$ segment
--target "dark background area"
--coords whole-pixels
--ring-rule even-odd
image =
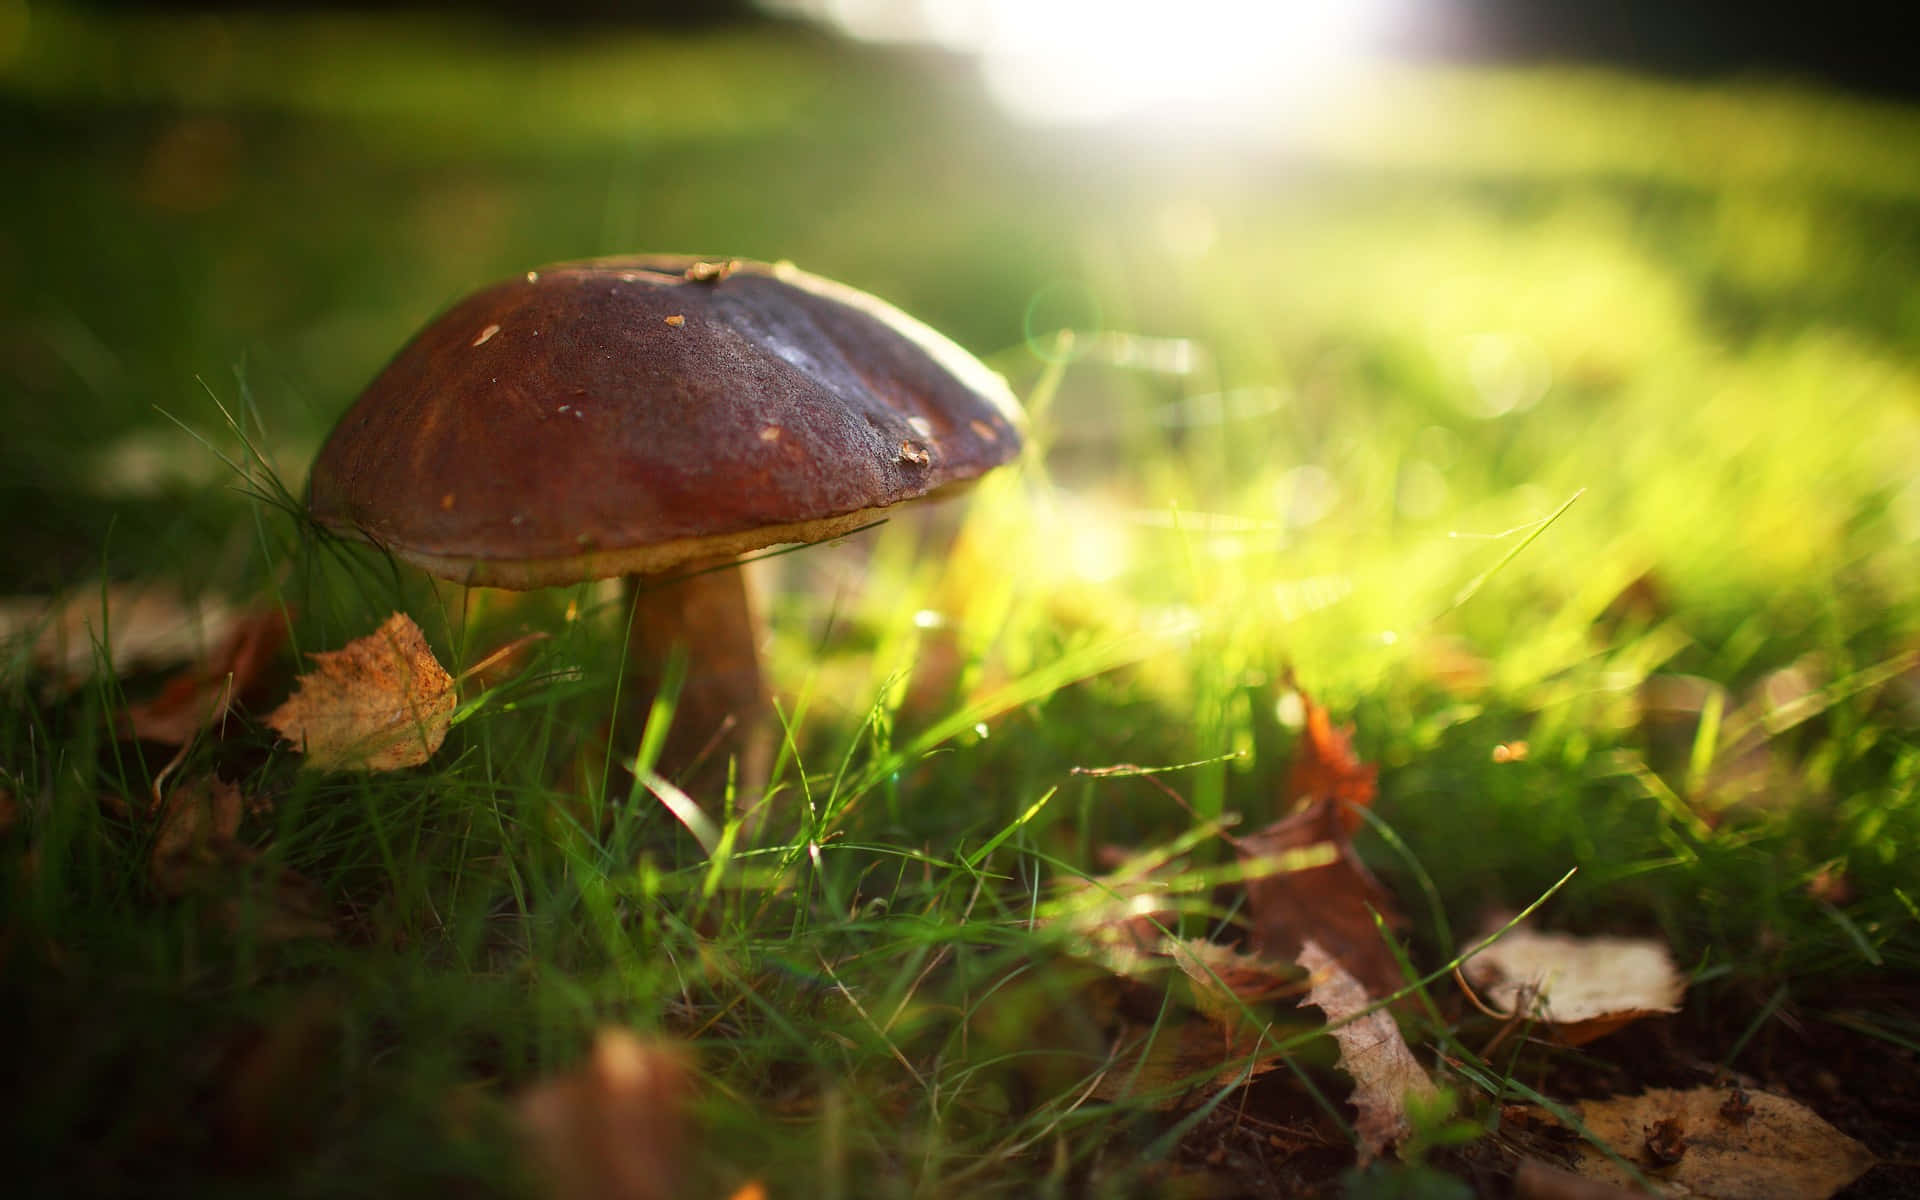
[[[1435,14],[1459,13],[1459,42],[1448,49],[1478,57],[1590,61],[1691,76],[1765,72],[1815,79],[1858,91],[1912,97],[1920,93],[1909,26],[1912,7],[1879,0],[1845,0],[1825,5],[1750,3],[1722,0],[1664,3],[1660,0],[1437,0]]]
[[[1859,92],[1905,98],[1920,97],[1920,74],[1908,32],[1912,7],[1887,0],[1860,0],[1823,4],[1776,4],[1715,0],[1405,0],[1406,15],[1415,25],[1399,42],[1400,50],[1473,60],[1574,62],[1615,65],[1689,77],[1766,73],[1815,80]],[[462,0],[403,6],[426,12],[490,13],[499,19],[543,27],[618,24],[685,28],[772,19],[749,0]],[[333,9],[390,10],[399,6],[367,1],[339,4],[301,0],[95,0],[98,8],[206,11]]]

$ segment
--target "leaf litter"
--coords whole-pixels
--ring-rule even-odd
[[[1260,955],[1295,963],[1310,938],[1375,996],[1390,994],[1404,982],[1397,960],[1381,931],[1402,923],[1392,897],[1363,864],[1350,843],[1376,793],[1376,768],[1360,760],[1352,747],[1351,729],[1335,727],[1326,709],[1305,692],[1289,674],[1287,681],[1301,701],[1304,717],[1301,740],[1289,769],[1283,802],[1291,811],[1264,829],[1230,840],[1248,873],[1246,899],[1253,926],[1252,947]]]
[[[1339,1064],[1356,1084],[1351,1099],[1358,1113],[1359,1156],[1362,1167],[1398,1143],[1411,1132],[1407,1112],[1408,1096],[1430,1098],[1438,1092],[1429,1074],[1413,1055],[1390,1011],[1372,1007],[1375,1001],[1358,979],[1312,939],[1307,939],[1298,956],[1299,965],[1310,972],[1313,980],[1305,1001],[1325,1011],[1332,1035],[1340,1049]]]
[[[267,804],[247,799],[238,785],[209,774],[184,781],[165,793],[158,814],[158,825],[149,859],[149,879],[156,894],[168,900],[197,895],[208,901],[207,913],[222,927],[267,941],[333,937],[334,931],[326,898],[314,884],[293,870],[265,862],[261,850],[241,840],[240,831],[245,815],[265,813]]]
[[[262,846],[241,838],[245,817],[266,815],[272,805],[211,769],[182,780],[173,777],[202,731],[216,730],[216,744],[228,745],[225,719],[241,698],[260,691],[290,632],[283,609],[225,612],[220,643],[209,655],[170,678],[152,699],[130,705],[117,716],[121,733],[179,750],[152,779],[153,838],[146,862],[152,893],[167,901],[198,895],[215,923],[271,941],[335,935],[329,904],[319,888],[296,871],[267,863]],[[276,731],[303,746],[309,766],[389,770],[424,762],[442,743],[455,707],[454,679],[439,665],[412,619],[396,612],[375,632],[336,651],[313,654],[316,669],[299,678],[296,692],[266,719]],[[518,669],[537,634],[512,641],[473,667],[469,674],[495,668]],[[132,608],[155,628],[169,625],[180,611],[161,593],[144,608]],[[145,656],[163,643],[141,641],[144,633],[131,639]],[[122,818],[135,814],[118,804]],[[124,661],[117,647],[111,661]]]
[[[1579,937],[1518,927],[1498,937],[1462,965],[1462,975],[1501,1017],[1525,1016],[1542,1020],[1560,1043],[1577,1047],[1643,1018],[1679,1012],[1687,985],[1663,943],[1649,939],[1603,936]],[[1489,929],[1489,938],[1498,933],[1504,922]]]
[[[1702,1087],[1690,1090],[1652,1089],[1640,1095],[1583,1102],[1576,1111],[1589,1132],[1613,1151],[1612,1157],[1591,1144],[1583,1144],[1574,1170],[1585,1178],[1622,1187],[1634,1182],[1613,1156],[1636,1165],[1663,1195],[1719,1200],[1819,1200],[1844,1188],[1876,1163],[1874,1154],[1797,1102],[1765,1092]]]
[[[137,738],[172,746],[186,745],[202,730],[220,724],[233,707],[257,688],[288,639],[286,613],[276,609],[249,613],[236,617],[221,644],[203,661],[174,675],[152,699],[128,705],[122,715],[122,728]]]
[[[67,691],[87,681],[102,663],[116,676],[190,660],[225,637],[238,616],[234,608],[215,598],[188,599],[176,586],[111,583],[77,587],[55,596],[0,596],[0,644],[24,653],[25,661],[46,675],[46,687],[55,693]]]
[[[1281,800],[1288,813],[1262,830],[1238,837],[1221,834],[1235,850],[1249,927],[1244,948],[1167,934],[1179,916],[1175,904],[1156,890],[1151,876],[1094,882],[1115,896],[1105,920],[1084,926],[1093,957],[1119,976],[1141,978],[1149,965],[1170,960],[1188,984],[1174,1025],[1157,1013],[1152,1037],[1128,1027],[1115,1043],[1128,1048],[1113,1082],[1103,1079],[1095,1094],[1106,1100],[1147,1094],[1156,1107],[1182,1107],[1270,1071],[1285,1059],[1264,1005],[1302,995],[1328,1015],[1344,1066],[1355,1080],[1363,1162],[1377,1156],[1406,1134],[1405,1095],[1432,1093],[1434,1084],[1410,1054],[1391,1013],[1364,1011],[1399,988],[1404,978],[1382,929],[1399,921],[1391,896],[1361,863],[1350,842],[1375,794],[1375,768],[1354,754],[1350,730],[1336,727],[1325,709],[1295,685],[1304,709],[1303,733]]]
[[[1238,838],[1211,827],[1233,847],[1239,871],[1214,891],[1214,909],[1240,895],[1243,920],[1200,938],[1177,935],[1182,913],[1204,910],[1161,889],[1160,865],[1091,885],[1109,891],[1105,906],[1082,907],[1077,930],[1085,956],[1109,972],[1110,985],[1176,1000],[1149,1019],[1108,1004],[1109,1057],[1086,1095],[1182,1110],[1274,1070],[1306,1029],[1285,1000],[1319,1007],[1350,1079],[1359,1162],[1389,1154],[1409,1136],[1408,1101],[1438,1092],[1382,1001],[1405,983],[1389,932],[1401,923],[1392,897],[1360,860],[1351,843],[1376,792],[1375,769],[1355,755],[1350,735],[1295,684],[1306,717],[1275,822]],[[579,1068],[528,1088],[517,1105],[526,1148],[550,1197],[672,1197],[687,1165],[689,1076],[679,1049],[609,1029]],[[1868,1151],[1787,1099],[1753,1092],[1750,1111],[1729,1107],[1718,1088],[1590,1102],[1578,1111],[1592,1133],[1675,1195],[1768,1197],[1829,1194],[1874,1164]],[[267,722],[320,769],[394,770],[426,762],[443,742],[456,710],[456,686],[410,618],[396,612],[373,634],[312,657],[314,666]],[[1501,1013],[1537,1017],[1565,1044],[1580,1044],[1648,1015],[1678,1011],[1686,987],[1662,945],[1644,940],[1570,937],[1514,929],[1467,961],[1462,972]],[[210,771],[160,792],[149,874],[158,896],[210,895],[214,919],[269,939],[333,934],[323,897],[294,871],[262,869],[260,849],[240,839],[243,821],[268,807]],[[279,613],[226,614],[215,650],[123,715],[123,728],[146,740],[182,746],[222,719],[258,681],[287,638]],[[1586,1147],[1572,1176],[1532,1160],[1521,1165],[1521,1195],[1582,1196],[1573,1183],[1622,1195],[1634,1178],[1600,1150]],[[180,647],[150,633],[178,613],[154,603],[126,643],[114,641],[113,663],[149,662]],[[76,670],[69,627],[59,653],[43,659]],[[466,674],[520,653],[531,639],[521,639]]]
[[[606,1028],[598,1034],[586,1059],[572,1070],[537,1083],[519,1096],[516,1111],[526,1148],[538,1171],[539,1191],[551,1200],[679,1200],[691,1146],[688,1108],[693,1097],[692,1076],[680,1047],[660,1040],[646,1040],[623,1028]]]
[[[1172,964],[1190,985],[1158,1012],[1152,1041],[1141,1025],[1123,1026],[1097,1098],[1143,1100],[1158,1109],[1192,1109],[1224,1088],[1244,1085],[1286,1061],[1300,1028],[1267,1020],[1274,1001],[1298,996],[1324,1011],[1341,1070],[1352,1079],[1356,1150],[1361,1165],[1390,1154],[1413,1134],[1410,1108],[1441,1093],[1434,1077],[1412,1052],[1386,1000],[1407,981],[1387,934],[1400,923],[1392,896],[1362,865],[1351,843],[1375,791],[1374,771],[1353,752],[1349,731],[1335,727],[1323,708],[1301,692],[1306,717],[1283,799],[1289,811],[1265,829],[1228,839],[1239,859],[1246,937],[1242,946],[1172,935],[1183,908],[1163,874],[1171,865],[1093,883],[1114,898],[1084,929],[1093,959],[1136,988],[1160,978],[1164,998]],[[1827,1196],[1873,1164],[1872,1155],[1789,1100],[1755,1093],[1753,1115],[1728,1105],[1722,1089],[1701,1089],[1700,1098],[1676,1106],[1673,1093],[1590,1103],[1579,1111],[1589,1127],[1672,1195]],[[1502,1017],[1541,1019],[1562,1044],[1579,1045],[1643,1018],[1680,1011],[1687,985],[1664,944],[1647,939],[1573,936],[1510,929],[1462,965]],[[1536,1160],[1522,1160],[1513,1185],[1540,1200],[1639,1194],[1629,1172],[1609,1173],[1607,1155],[1588,1146],[1573,1173]],[[1804,1173],[1772,1173],[1765,1137],[1807,1161]],[[1234,899],[1229,887],[1215,891],[1216,906]],[[1756,1177],[1774,1174],[1763,1190]]]
[[[305,765],[313,769],[387,771],[419,765],[430,759],[443,743],[456,708],[455,679],[438,663],[417,624],[403,613],[394,613],[378,630],[337,650],[312,653],[314,669],[298,678],[296,692],[267,718],[267,723],[305,755]]]

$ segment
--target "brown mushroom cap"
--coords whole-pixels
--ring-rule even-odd
[[[475,293],[430,324],[384,369],[337,425],[315,462],[309,484],[309,511],[323,525],[368,539],[436,575],[474,584],[525,589],[670,568],[779,543],[822,540],[865,524],[887,506],[965,483],[1012,458],[1021,447],[1017,408],[1003,381],[946,338],[874,297],[784,264],[710,263],[684,255],[600,259],[545,268]]]

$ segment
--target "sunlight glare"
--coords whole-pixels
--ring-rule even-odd
[[[1067,124],[1102,122],[1125,116],[1209,120],[1263,109],[1316,86],[1358,54],[1371,31],[1374,7],[1363,0],[1193,0],[1178,6],[1129,0],[983,0],[990,13],[988,40],[982,48],[982,69],[989,91],[1013,116],[1037,122]]]
[[[1160,126],[1226,123],[1278,113],[1361,60],[1390,26],[1388,8],[1407,0],[1190,0],[1178,5],[1142,0],[761,0],[767,7],[820,20],[861,41],[927,43],[977,57],[982,76],[994,100],[1016,118],[1042,124],[1094,124],[1127,118]]]

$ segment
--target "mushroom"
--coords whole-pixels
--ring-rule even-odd
[[[631,593],[630,672],[635,703],[649,705],[676,645],[688,654],[688,672],[658,771],[692,788],[737,756],[742,798],[764,783],[771,742],[770,706],[759,664],[760,627],[739,569],[713,570],[763,546],[824,541],[871,523],[895,503],[951,492],[1017,455],[1021,444],[1018,410],[1003,380],[945,337],[875,297],[787,265],[648,255],[567,263],[528,272],[469,296],[416,334],[344,415],[317,456],[309,481],[308,510],[321,526],[371,542],[434,575],[465,584],[527,590],[624,575]]]

